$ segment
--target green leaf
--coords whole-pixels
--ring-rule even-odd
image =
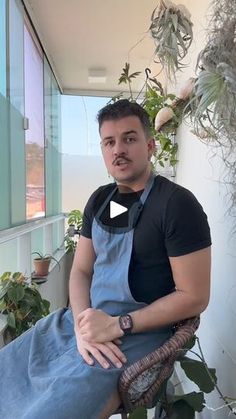
[[[125,83],[125,85],[128,81],[127,77],[125,76],[120,76],[119,81],[118,79],[118,84],[120,84]]]
[[[7,316],[7,322],[8,326],[15,329],[16,327],[15,316],[13,312],[10,312]]]
[[[1,280],[2,281],[8,281],[10,279],[11,273],[12,272],[6,271],[8,272],[4,272],[1,276],[0,278]]]
[[[209,393],[214,390],[215,386],[209,376],[206,368],[203,363],[203,362],[191,359],[187,357],[184,357],[181,361],[180,359],[180,364],[184,371],[187,377],[192,381],[198,386],[200,390],[206,393]],[[208,368],[214,382],[217,383],[216,370],[212,368]]]
[[[0,299],[2,299],[7,293],[9,286],[10,288],[10,284],[8,281],[5,285],[4,283],[4,286],[0,286]]]
[[[178,15],[175,13],[171,13],[170,15],[174,28],[175,32],[177,31],[178,23]]]
[[[170,419],[194,419],[195,417],[195,412],[193,408],[184,400],[179,400],[175,402],[174,402],[171,409],[171,414],[167,417]]]
[[[143,407],[139,407],[141,408],[138,408],[127,417],[130,419],[147,419],[147,409]]]
[[[12,274],[12,278],[15,279],[16,279],[22,276],[22,273],[20,272],[15,272]]]
[[[173,168],[178,162],[178,160],[174,159],[172,159],[170,160],[170,164]]]
[[[201,412],[204,408],[205,407],[204,404],[205,403],[204,394],[201,392],[192,392],[190,393],[178,396],[173,396],[173,399],[174,401],[183,400],[189,404],[194,410],[194,411]]]
[[[44,299],[43,299],[42,303],[44,311],[46,315],[49,314],[50,302],[48,300]]]
[[[23,287],[19,284],[14,287],[15,288],[10,288],[7,293],[8,296],[10,300],[16,304],[24,297],[25,292]]]
[[[169,144],[170,142],[170,139],[168,137],[160,136],[159,140],[162,148],[164,151]]]

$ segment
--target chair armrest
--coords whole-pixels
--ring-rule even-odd
[[[174,367],[174,363],[180,352],[195,333],[199,325],[200,321],[200,317],[193,317],[177,324],[174,328],[174,335],[161,346],[138,361],[126,368],[120,376],[118,388],[121,399],[124,407],[127,412],[134,410],[137,406],[143,406],[152,407],[153,403],[153,400],[163,385],[171,375]]]

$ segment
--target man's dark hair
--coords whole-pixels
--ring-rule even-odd
[[[123,99],[115,102],[116,103],[109,104],[102,108],[98,113],[97,118],[99,126],[99,132],[104,121],[111,120],[118,120],[130,116],[135,116],[139,119],[145,133],[146,137],[151,137],[151,127],[148,113],[146,112],[144,108],[135,102],[131,102],[127,99]]]

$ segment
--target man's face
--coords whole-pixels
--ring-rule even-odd
[[[150,166],[150,159],[154,150],[154,139],[147,139],[139,118],[135,116],[129,116],[118,120],[109,120],[102,123],[100,130],[102,151],[104,160],[108,171],[115,179],[119,183],[130,185],[134,184],[148,173]]]

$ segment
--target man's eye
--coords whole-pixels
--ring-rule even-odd
[[[112,147],[114,144],[114,140],[109,140],[104,142],[103,141],[103,146],[106,148]]]
[[[130,143],[135,142],[136,139],[133,137],[127,137],[126,140],[127,143]]]

